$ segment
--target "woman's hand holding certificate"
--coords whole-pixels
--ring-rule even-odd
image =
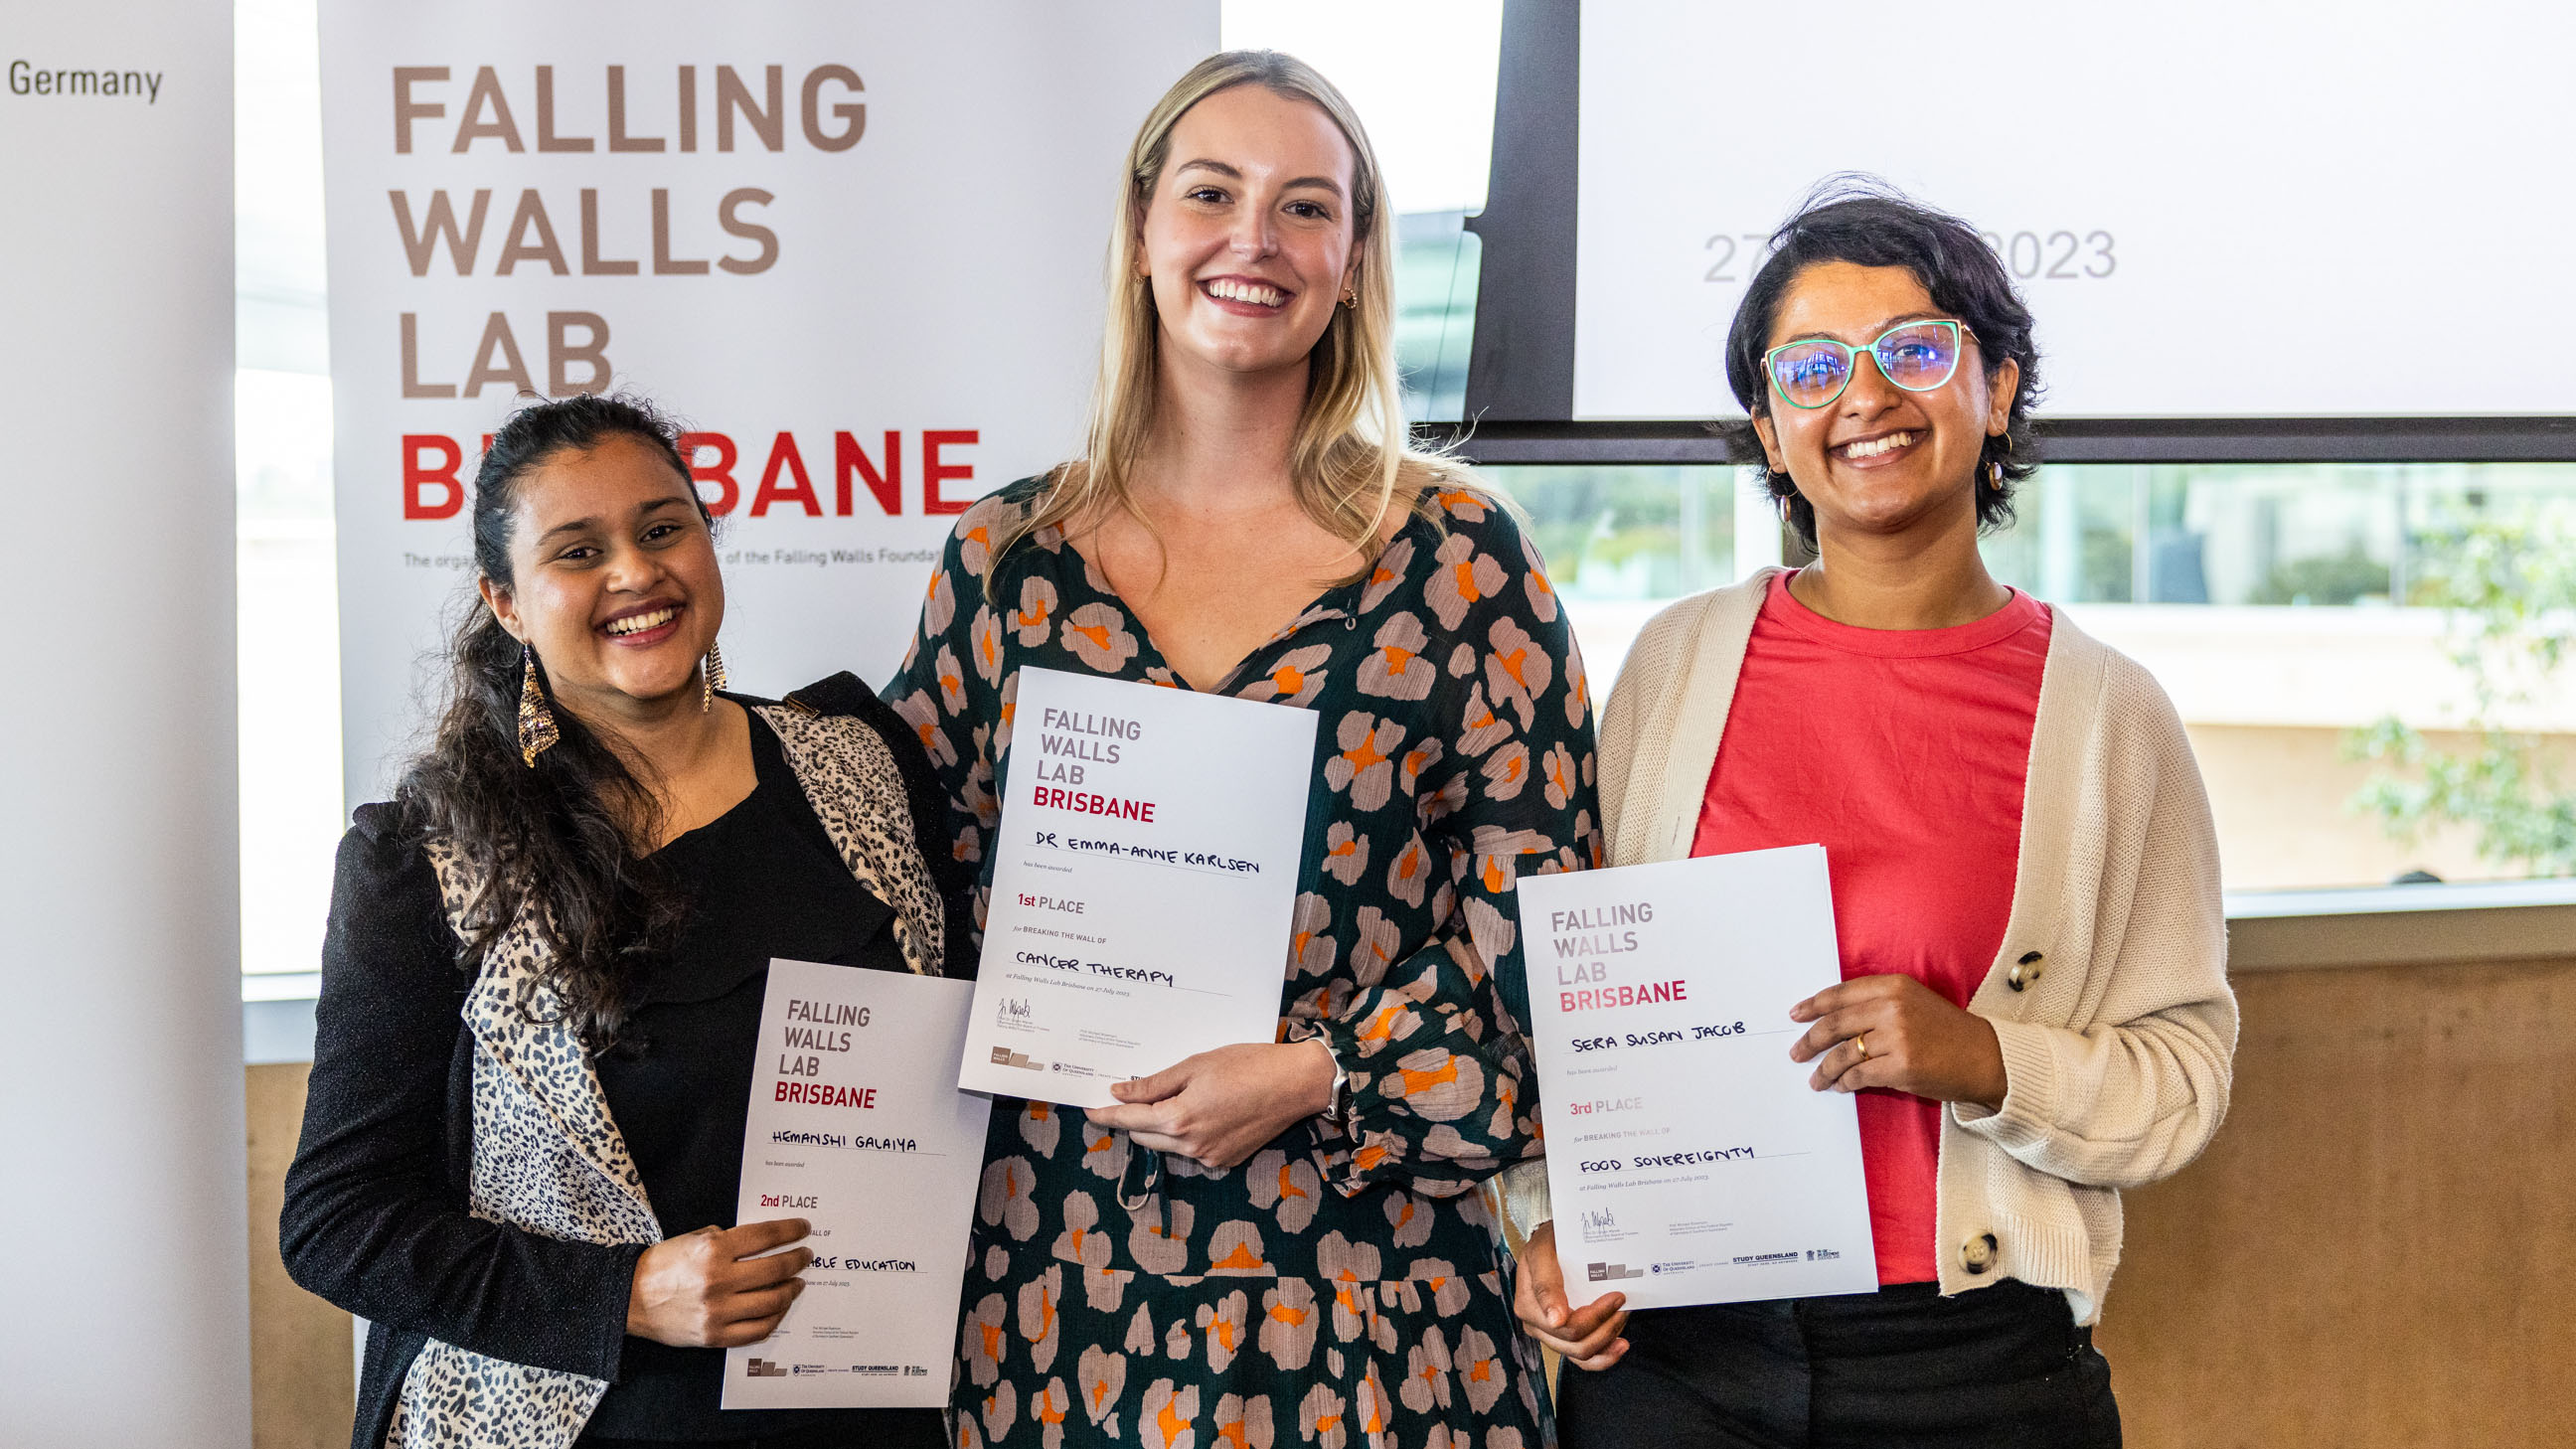
[[[1296,1123],[1318,1115],[1329,1107],[1334,1068],[1330,1052],[1317,1041],[1277,1045],[1247,1042],[1193,1055],[1163,1072],[1110,1086],[1118,1106],[1088,1109],[1088,1119],[1096,1125],[1127,1131],[1138,1146],[1188,1157],[1221,1171],[1236,1166]]]
[[[1968,1102],[1999,1111],[2007,1087],[2000,1046],[1991,1023],[1954,1005],[1911,975],[1882,974],[1850,979],[1815,994],[1790,1009],[1791,1021],[1814,1023],[1791,1047],[1792,1060],[1818,1063],[1810,1080],[1813,1088],[1849,1093],[1872,1087],[1907,1092],[1940,1102]]]

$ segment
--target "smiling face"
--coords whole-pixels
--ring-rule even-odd
[[[1819,537],[1842,531],[1901,533],[1928,519],[1952,525],[1961,511],[1973,522],[1978,469],[1986,436],[2004,433],[2019,377],[2018,366],[2007,358],[1989,381],[1984,355],[1963,328],[1959,361],[1949,381],[1925,393],[1902,390],[1885,379],[1872,355],[1860,354],[1843,394],[1827,406],[1810,410],[1788,406],[1774,391],[1766,394],[1767,413],[1753,420],[1772,469],[1787,471],[1815,510]],[[1828,337],[1862,350],[1898,322],[1951,317],[1940,309],[1908,268],[1821,261],[1801,269],[1780,301],[1765,349],[1803,338]]]
[[[506,588],[485,579],[482,593],[509,634],[535,649],[558,699],[586,718],[612,718],[679,695],[695,686],[698,663],[716,637],[724,613],[724,592],[710,533],[690,490],[658,447],[633,436],[613,433],[588,451],[560,449],[516,483],[510,549],[513,580]]]
[[[1183,115],[1169,134],[1167,162],[1146,203],[1139,230],[1139,265],[1150,279],[1159,320],[1161,354],[1167,363],[1251,374],[1302,365],[1327,327],[1355,268],[1352,151],[1333,120],[1318,106],[1247,83],[1207,96]]]

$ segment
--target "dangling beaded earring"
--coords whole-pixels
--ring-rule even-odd
[[[517,735],[525,764],[533,769],[537,756],[560,741],[560,733],[540,684],[532,650],[523,642],[523,685],[517,715]]]
[[[726,687],[728,681],[719,646],[712,642],[702,665],[702,686],[701,713],[711,712],[715,692]]]

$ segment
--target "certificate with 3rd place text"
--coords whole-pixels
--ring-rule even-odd
[[[736,1222],[802,1217],[812,1224],[806,1286],[775,1330],[760,1343],[727,1351],[720,1404],[724,1409],[938,1407],[947,1402],[971,1223],[992,1104],[955,1086],[954,1069],[972,989],[966,981],[780,959],[770,965],[747,1123]]]
[[[1518,883],[1558,1254],[1569,1303],[1577,1307],[1616,1290],[1638,1309],[1872,1291],[1878,1286],[1854,1099],[1809,1087],[1812,1065],[1791,1061],[1791,1006],[1841,979],[1824,847],[1807,845],[1584,872],[1525,877]]]
[[[960,1085],[970,1090],[1083,1107],[1111,1105],[1109,1087],[1219,1046],[1276,1039],[1318,722],[1310,710],[1060,671],[1020,670],[990,900]]]

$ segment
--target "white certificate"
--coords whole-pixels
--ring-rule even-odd
[[[955,1087],[955,1068],[973,988],[964,981],[780,959],[770,964],[744,1149],[736,1222],[802,1217],[812,1222],[806,1288],[767,1340],[727,1352],[721,1408],[944,1407],[950,1384],[969,1235],[991,1103]]]
[[[1593,871],[1523,877],[1518,883],[1559,1262],[1574,1307],[1616,1290],[1639,1308],[1876,1291],[1878,1284],[1854,1099],[1809,1087],[1812,1065],[1791,1061],[1791,1006],[1841,979],[1824,850],[1810,845]]]
[[[1276,1039],[1313,760],[1316,716],[1308,710],[1059,671],[1025,667],[1019,672],[1006,790],[974,1007],[958,1082],[969,1090],[1085,1107],[1111,1105],[1110,1084],[1159,1071],[1205,1049]]]

